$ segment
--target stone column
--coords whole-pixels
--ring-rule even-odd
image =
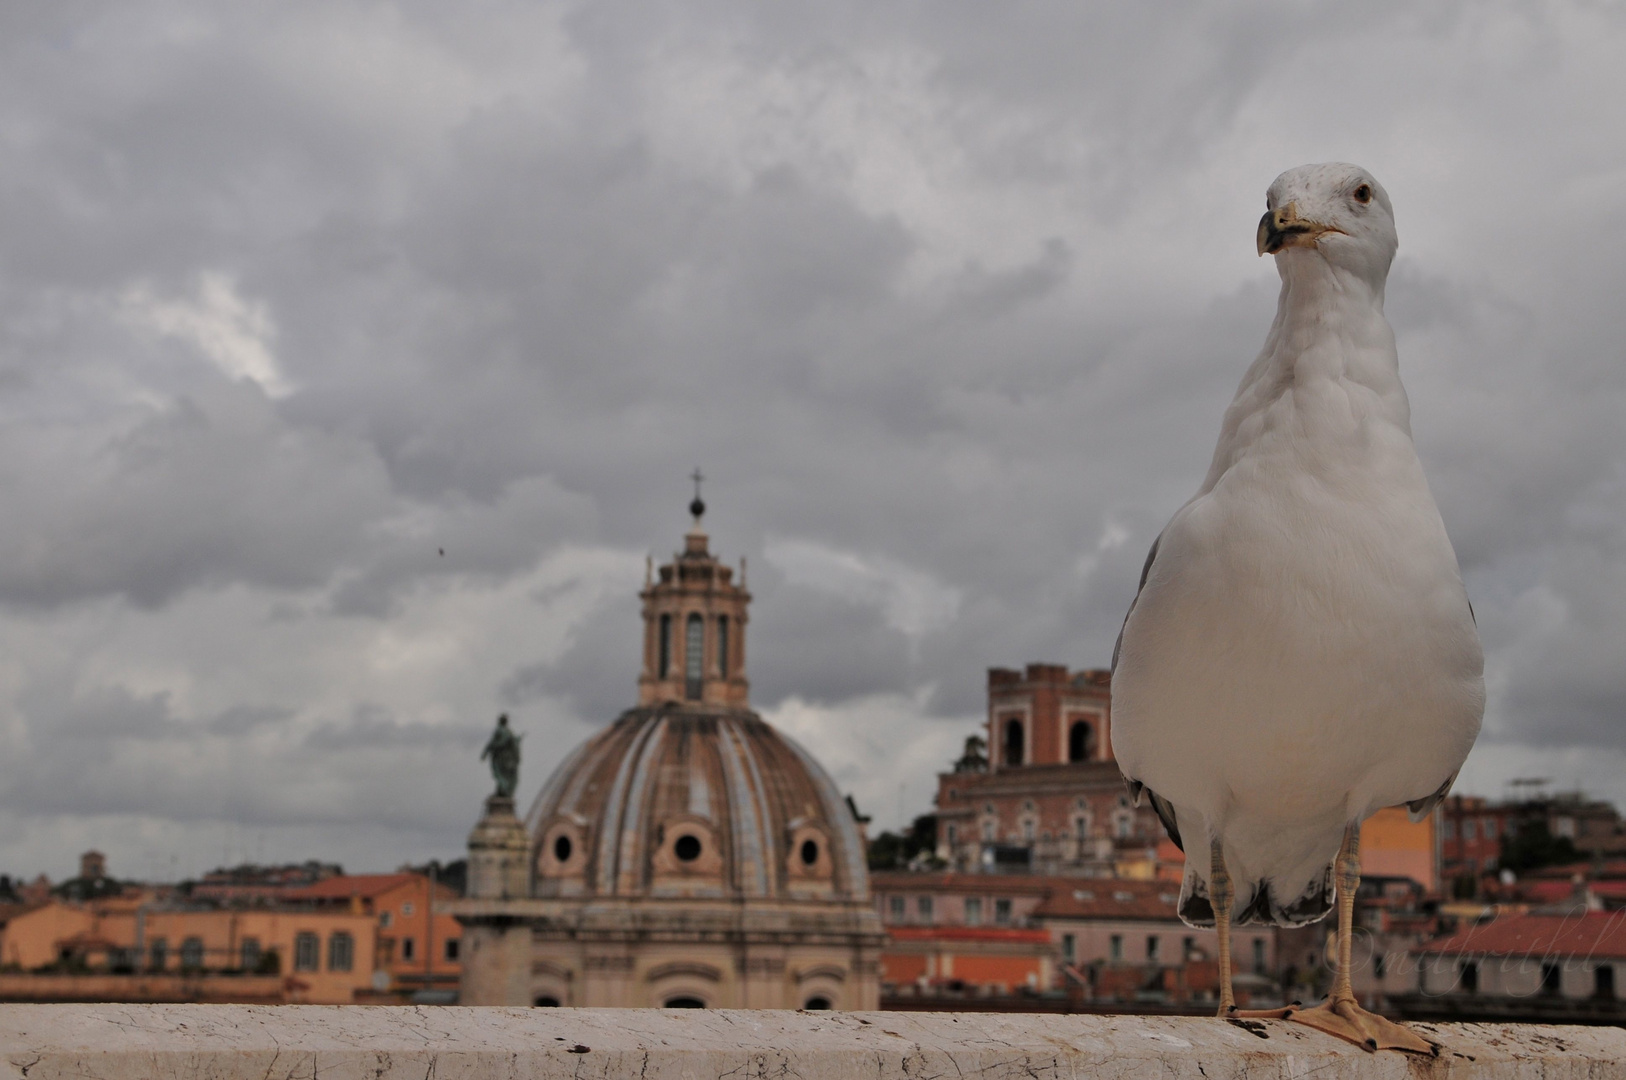
[[[531,927],[523,918],[490,910],[489,904],[486,911],[459,917],[465,928],[459,1003],[463,1005],[530,1005]],[[497,901],[520,900],[529,896],[529,841],[524,828],[515,815],[513,799],[495,794],[486,800],[485,812],[468,838],[468,897],[473,900]]]

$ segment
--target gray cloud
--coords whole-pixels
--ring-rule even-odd
[[[1402,246],[1388,293],[1421,452],[1462,559],[1491,658],[1488,732],[1463,781],[1491,793],[1520,761],[1626,763],[1626,626],[1621,260],[1623,150],[1595,135],[1626,126],[1619,14],[1585,5],[1324,8],[1192,3],[1168,7],[820,5],[492,5],[453,16],[433,5],[297,4],[235,9],[157,0],[108,10],[8,7],[0,23],[0,656],[0,867],[68,873],[76,846],[126,844],[153,865],[247,831],[269,837],[266,857],[336,857],[359,869],[456,849],[488,781],[472,753],[499,708],[529,734],[524,787],[635,698],[639,553],[677,547],[689,468],[706,468],[713,549],[752,565],[751,675],[756,699],[817,747],[822,724],[867,736],[866,709],[894,730],[910,774],[905,793],[829,740],[842,780],[898,820],[924,807],[932,758],[980,716],[985,667],[1037,660],[1104,665],[1148,543],[1202,476],[1224,406],[1269,324],[1277,282],[1250,244],[1265,185],[1283,167],[1346,158],[1371,166],[1395,196]],[[1585,782],[1625,800],[1620,774],[1601,766]]]

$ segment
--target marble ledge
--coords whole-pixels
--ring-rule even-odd
[[[1144,1078],[1415,1078],[1419,1077],[1626,1080],[1626,1028],[1483,1024],[1415,1024],[1444,1048],[1436,1059],[1391,1051],[1373,1054],[1296,1024],[1272,1021],[1235,1024],[1204,1018],[964,1013],[840,1013],[422,1007],[188,1005],[25,1005],[0,1005],[0,1077],[4,1080],[239,1080],[387,1080],[406,1077],[469,1080],[635,1077],[646,1080],[712,1077],[896,1080],[1110,1077],[1125,1080]]]

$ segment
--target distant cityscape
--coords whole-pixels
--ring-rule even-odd
[[[1212,1013],[1220,980],[1212,931],[1189,929],[1175,915],[1185,858],[1150,808],[1133,804],[1112,754],[1110,672],[1048,664],[988,669],[986,722],[939,777],[935,800],[906,828],[867,836],[868,821],[811,757],[750,711],[744,657],[750,592],[709,550],[698,495],[682,553],[646,576],[638,703],[565,759],[522,820],[494,758],[499,790],[472,812],[468,858],[355,875],[327,862],[222,867],[193,880],[158,884],[119,877],[115,853],[84,852],[77,877],[61,882],[0,876],[0,1001],[426,1003]],[[1530,779],[1501,801],[1456,794],[1418,822],[1399,807],[1379,812],[1364,826],[1354,989],[1367,1007],[1401,1018],[1626,1023],[1618,978],[1626,963],[1626,823],[1613,805]],[[1265,1006],[1322,996],[1329,978],[1326,923],[1299,928],[1241,925],[1233,936],[1234,980],[1241,1003]]]

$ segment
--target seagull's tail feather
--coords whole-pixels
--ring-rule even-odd
[[[1285,905],[1276,899],[1269,879],[1254,883],[1247,902],[1234,909],[1232,920],[1234,925],[1263,924],[1291,928],[1309,924],[1324,918],[1334,907],[1333,864],[1328,864],[1324,874],[1312,882],[1300,897]],[[1214,928],[1216,920],[1207,884],[1187,861],[1178,906],[1178,915],[1185,924],[1196,928]]]

